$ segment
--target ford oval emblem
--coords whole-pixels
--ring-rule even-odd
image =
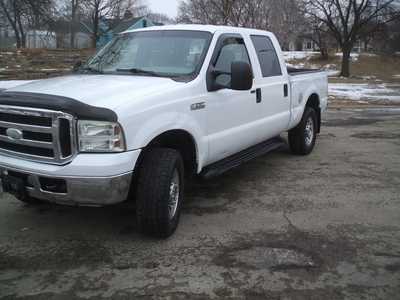
[[[8,128],[6,131],[6,135],[10,138],[15,140],[19,140],[23,138],[23,132],[21,130],[13,128]]]

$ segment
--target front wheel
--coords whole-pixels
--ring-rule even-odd
[[[172,235],[175,231],[178,225],[180,216],[180,212],[183,200],[184,182],[184,165],[180,153],[175,150],[167,148],[156,148],[148,150],[145,154],[138,173],[136,193],[136,211],[139,230],[143,233],[160,238],[166,238]]]
[[[27,196],[23,198],[16,198],[20,201],[24,203],[30,205],[34,205],[41,204],[44,202],[38,199]]]
[[[294,154],[301,155],[307,155],[312,152],[315,145],[317,134],[317,115],[314,109],[310,107],[306,107],[302,118],[299,124],[294,128],[289,131],[289,143],[291,150]]]

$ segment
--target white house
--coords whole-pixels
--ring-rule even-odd
[[[29,48],[42,48],[55,49],[57,46],[56,35],[54,32],[39,30],[29,30],[26,35],[26,47]]]

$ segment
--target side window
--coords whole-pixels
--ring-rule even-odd
[[[246,62],[250,64],[248,53],[244,42],[242,38],[234,38],[230,37],[225,39],[220,50],[214,67],[219,71],[230,73],[231,71],[231,66],[232,62],[238,61],[242,61]],[[227,74],[221,74],[216,78],[216,82],[222,85],[229,86],[231,80],[231,76]]]
[[[261,68],[263,77],[279,76],[282,75],[281,67],[274,47],[271,41],[268,37],[264,36],[251,36],[252,41],[257,53],[258,58]]]

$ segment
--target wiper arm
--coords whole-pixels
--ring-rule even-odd
[[[82,71],[88,71],[94,73],[102,74],[104,73],[100,70],[99,69],[87,66],[85,66],[79,69]]]
[[[145,70],[137,68],[130,68],[128,69],[118,69],[115,71],[120,72],[127,72],[135,74],[142,74],[154,76],[159,77],[163,77],[163,75],[159,73],[152,71]]]

